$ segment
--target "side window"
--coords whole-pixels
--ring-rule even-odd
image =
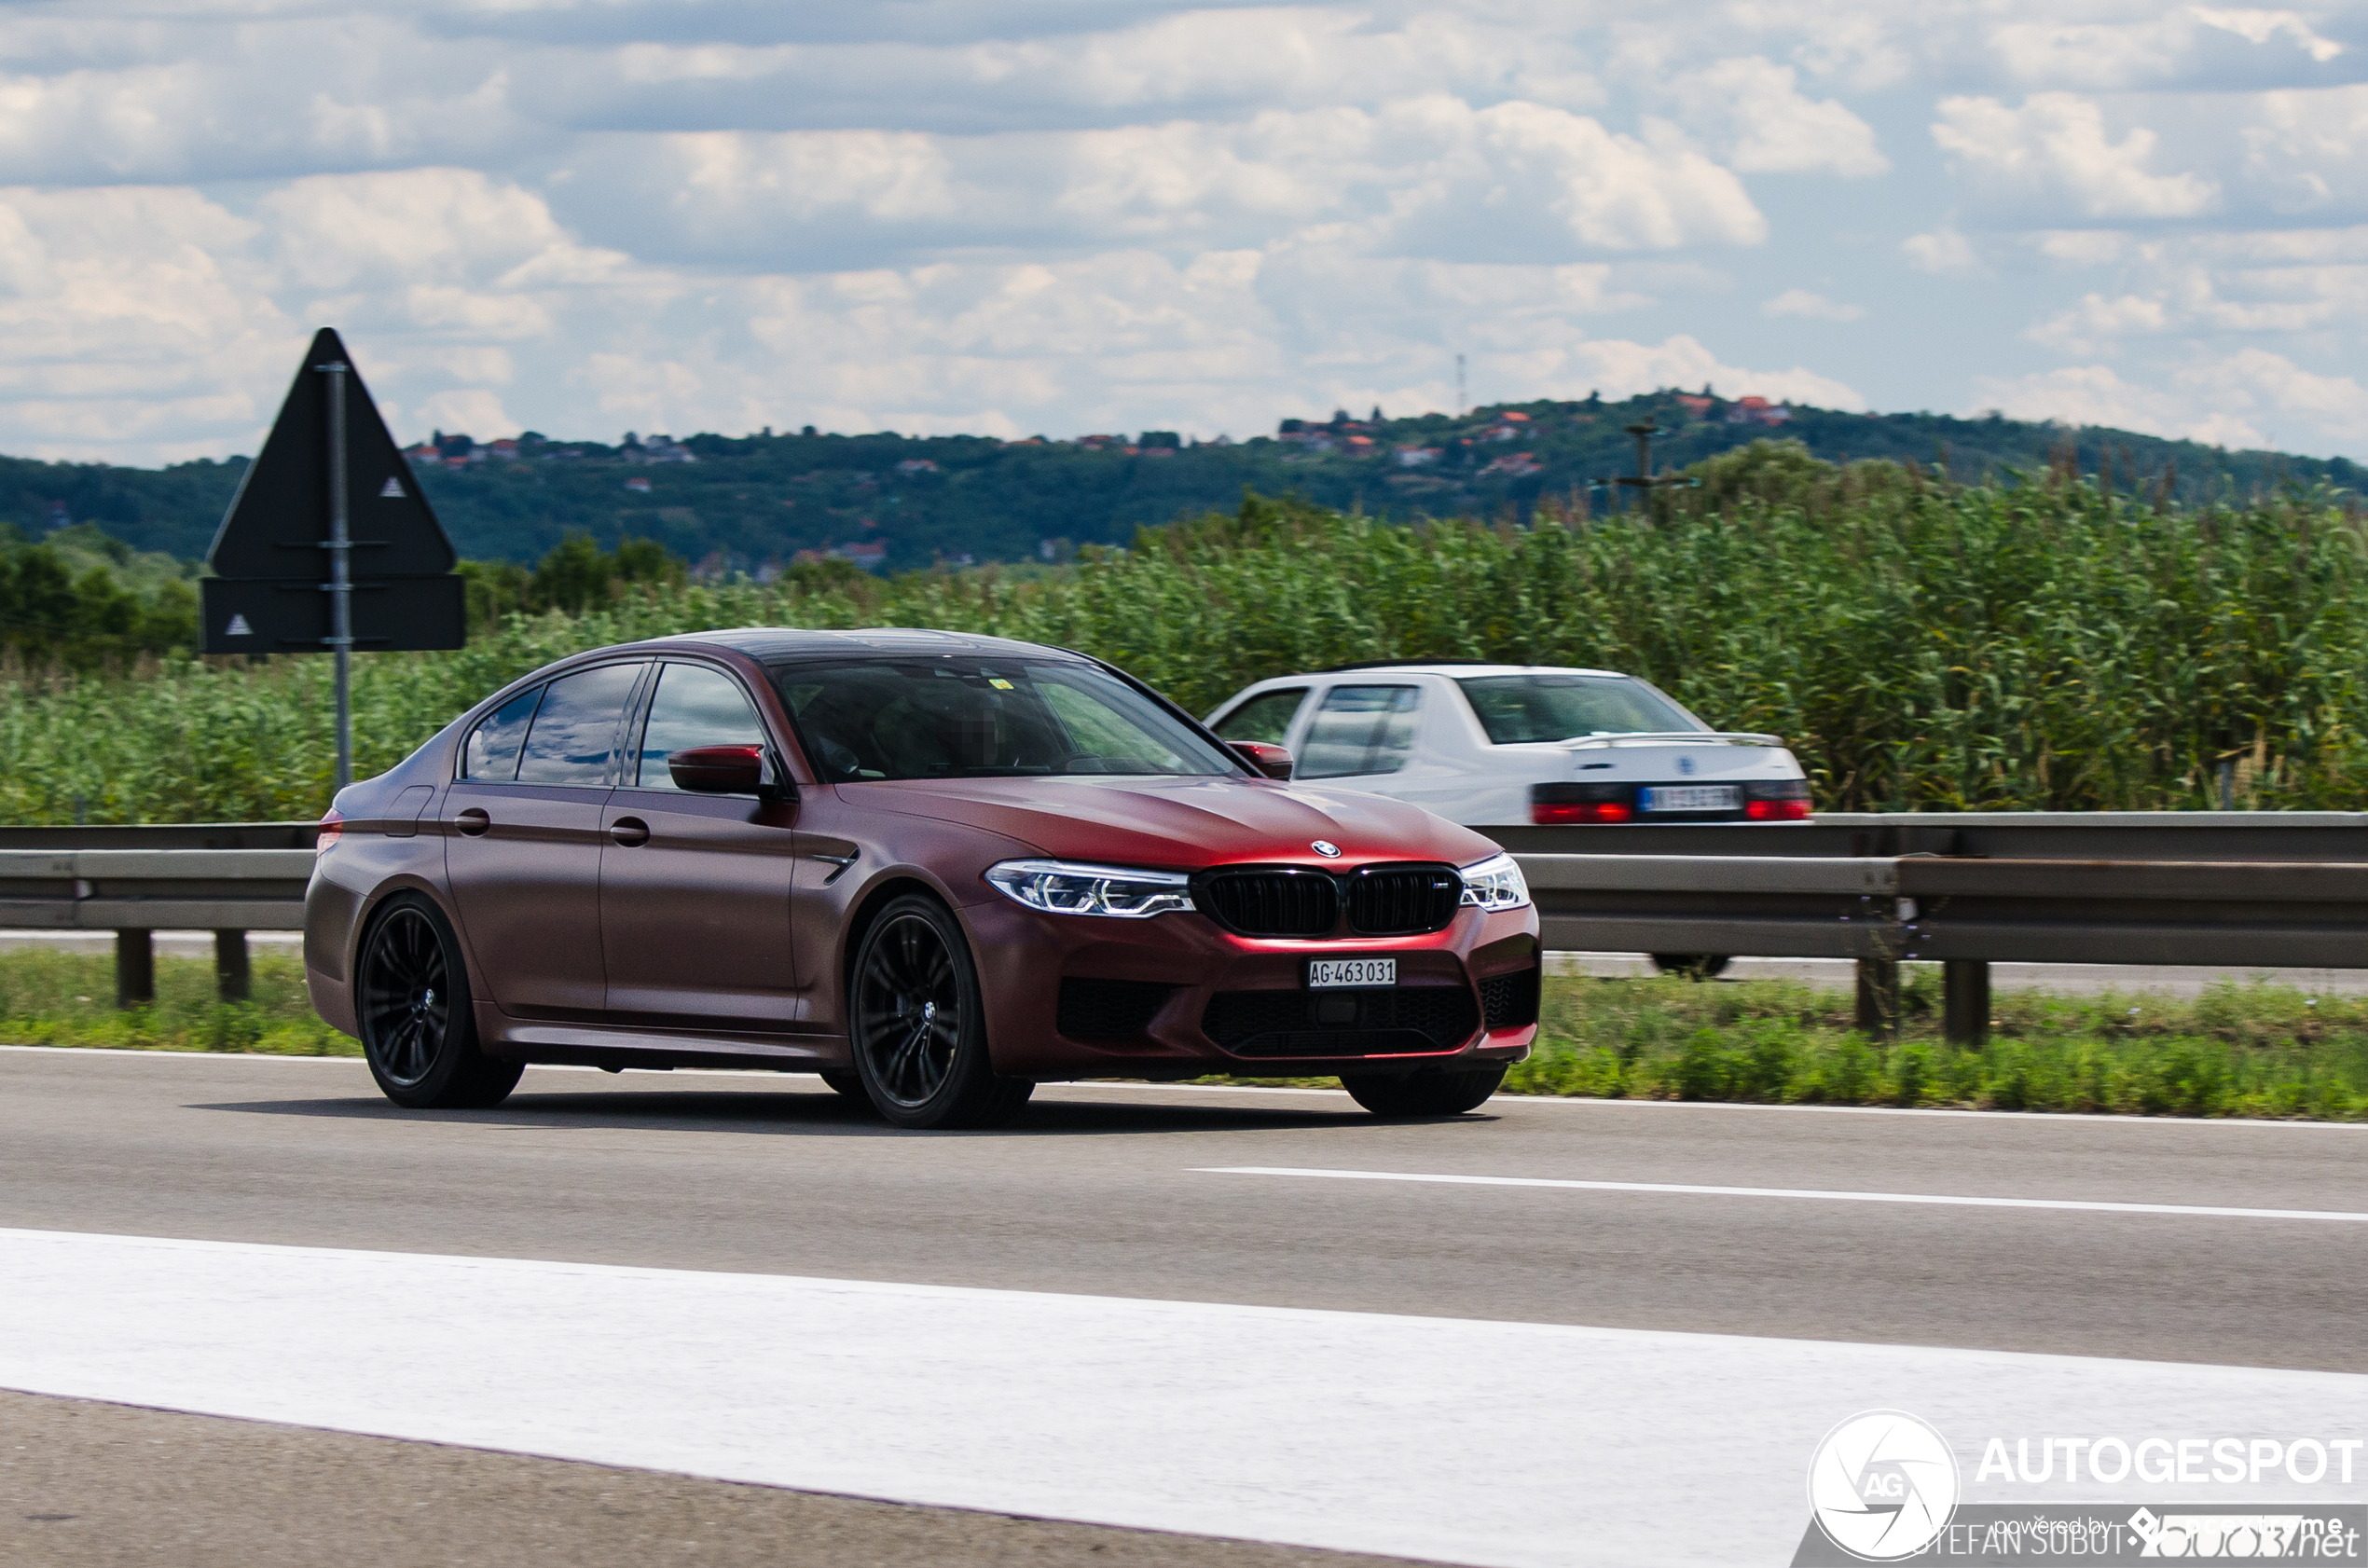
[[[516,774],[520,782],[598,786],[609,783],[611,763],[625,706],[645,666],[637,663],[601,666],[551,681],[530,728]]]
[[[1225,740],[1282,744],[1308,693],[1305,687],[1263,693],[1240,706],[1217,725],[1217,733]]]
[[[1311,726],[1295,775],[1301,779],[1394,773],[1403,767],[1413,745],[1419,689],[1409,686],[1336,686],[1327,695]]]
[[[627,782],[646,790],[675,790],[666,759],[669,753],[702,746],[732,744],[768,744],[754,708],[737,682],[720,671],[688,663],[663,666],[633,766],[627,770]]]
[[[537,687],[516,696],[484,720],[470,733],[464,751],[463,777],[480,780],[509,780],[516,777],[520,750],[544,688]]]

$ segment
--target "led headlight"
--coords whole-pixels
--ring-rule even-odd
[[[1016,860],[998,863],[984,873],[987,881],[1007,896],[1031,908],[1052,913],[1139,918],[1192,908],[1186,874],[1053,860]]]
[[[1530,894],[1521,870],[1511,857],[1500,853],[1460,871],[1464,887],[1459,902],[1494,912],[1519,908],[1530,904]]]

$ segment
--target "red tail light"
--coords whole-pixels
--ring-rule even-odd
[[[333,808],[324,813],[319,823],[316,834],[316,852],[324,852],[338,841],[343,832],[343,819],[340,813]]]
[[[1634,811],[1628,804],[1614,802],[1553,803],[1534,801],[1532,811],[1533,822],[1539,825],[1561,825],[1585,823],[1622,823],[1634,820]]]
[[[1745,803],[1745,818],[1754,821],[1789,821],[1809,819],[1811,815],[1810,802],[1805,799],[1755,799]]]

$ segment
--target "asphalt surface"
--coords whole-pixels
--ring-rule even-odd
[[[807,1077],[531,1070],[510,1102],[489,1112],[408,1113],[386,1104],[356,1062],[0,1050],[0,1227],[1650,1329],[2368,1372],[2368,1224],[2335,1220],[1223,1174],[1224,1167],[2368,1214],[2368,1128],[1499,1100],[1468,1118],[1381,1123],[1337,1093],[1073,1085],[1044,1089],[1013,1128],[961,1135],[895,1134]],[[1303,1550],[886,1504],[69,1400],[0,1395],[0,1561],[64,1568],[89,1563],[1146,1562],[1354,1561]]]
[[[485,1112],[406,1113],[379,1098],[359,1062],[0,1051],[0,1226],[800,1275],[1113,1296],[2356,1371],[2368,1370],[2368,1232],[2310,1222],[1217,1175],[1205,1168],[1250,1166],[2368,1212],[2368,1128],[1496,1100],[1474,1116],[1426,1123],[1383,1123],[1338,1094],[1076,1085],[1044,1089],[1013,1128],[983,1134],[897,1134],[807,1077],[531,1071],[505,1106]]]
[[[1403,1561],[888,1503],[279,1425],[0,1392],[0,1561],[20,1568],[560,1568],[617,1562],[641,1568],[896,1568],[953,1562],[1001,1568],[1353,1568]]]

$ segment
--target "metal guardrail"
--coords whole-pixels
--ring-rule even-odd
[[[1988,1027],[1989,964],[1996,961],[2368,968],[2368,813],[1829,814],[1808,823],[1496,828],[1485,831],[1517,855],[1535,896],[1548,949],[1854,958],[1862,1025],[1887,1033],[1897,1025],[1899,963],[1922,959],[1943,963],[1949,1036],[1976,1040]],[[153,930],[213,929],[222,995],[246,995],[246,930],[301,929],[314,823],[229,823],[162,827],[0,828],[0,927],[115,930],[119,999],[128,1005],[153,997]]]
[[[1831,814],[1806,824],[1487,829],[1514,853],[1533,888],[1548,949],[1856,959],[1858,1024],[1875,1033],[1897,1029],[1900,962],[1928,960],[1943,964],[1946,1033],[1956,1041],[1976,1042],[1987,1033],[1993,961],[2259,967],[2368,968],[2368,813]]]
[[[314,824],[198,824],[165,828],[0,828],[0,928],[103,930],[115,932],[117,1005],[133,1006],[154,997],[153,931],[159,929],[203,929],[214,932],[218,994],[226,1000],[244,1000],[251,991],[247,931],[302,929],[304,891],[312,870]]]

